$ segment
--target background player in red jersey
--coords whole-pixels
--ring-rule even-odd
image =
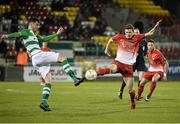
[[[52,50],[47,46],[47,42],[42,42],[41,50],[43,51],[47,51],[47,52]]]
[[[147,54],[149,61],[150,65],[148,71],[149,72],[145,72],[138,88],[138,91],[137,100],[140,100],[142,92],[143,92],[144,86],[147,82],[149,80],[151,80],[150,89],[149,93],[148,94],[145,99],[146,101],[150,101],[150,99],[152,95],[152,94],[155,89],[157,82],[158,81],[162,79],[167,80],[168,64],[167,60],[165,58],[161,52],[157,49],[156,50],[154,42],[151,38],[151,40],[149,40],[147,44],[148,48],[148,54]]]
[[[112,73],[121,73],[126,84],[128,88],[131,100],[131,109],[135,109],[135,102],[134,100],[135,96],[135,92],[133,88],[134,77],[133,76],[133,69],[132,65],[136,62],[137,52],[139,48],[139,42],[147,36],[150,36],[154,34],[155,30],[159,25],[161,21],[161,20],[156,23],[156,24],[148,33],[142,34],[134,34],[134,27],[130,24],[125,26],[124,30],[125,34],[126,35],[120,34],[118,34],[112,38],[108,41],[106,46],[105,53],[106,54],[109,56],[111,56],[109,49],[111,43],[115,43],[118,45],[117,54],[115,60],[110,65],[106,67],[96,71],[97,75],[102,75]]]

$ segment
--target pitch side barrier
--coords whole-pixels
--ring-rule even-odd
[[[23,67],[21,66],[6,66],[2,65],[1,67],[0,65],[0,79],[1,83],[3,81],[23,81],[23,72],[24,74]]]
[[[31,66],[5,66],[1,65],[0,68],[0,82],[5,81],[17,81],[34,82],[39,82],[40,78],[41,77],[39,73],[34,67],[30,65]],[[51,71],[50,69],[52,76],[53,82],[69,82],[73,81],[65,72],[62,67],[62,66],[55,64],[51,67]],[[73,70],[78,77],[82,77],[82,72],[83,72],[81,67],[79,66],[72,66]]]
[[[168,80],[180,80],[180,64],[170,64],[169,67],[169,71],[167,75],[168,76]],[[121,80],[121,74],[107,74],[109,75],[101,76],[100,76],[98,80],[106,81],[117,80]],[[136,72],[134,72],[135,79],[138,79],[138,73]],[[100,69],[100,66],[99,67]]]
[[[34,82],[39,82],[40,76],[40,75],[35,69],[33,66],[5,66],[1,65],[0,68],[0,82],[7,81],[17,81]],[[71,82],[72,80],[64,71],[62,67],[62,66],[53,65],[51,69],[53,81],[56,82]],[[168,80],[180,80],[180,64],[170,64],[169,69],[168,76]],[[121,75],[119,74],[107,74],[109,75],[102,76],[97,79],[99,81],[106,81],[121,80]],[[78,77],[82,77],[84,72],[84,68],[80,66],[74,65],[72,67],[74,71]],[[100,68],[100,67],[97,63],[96,68],[96,69]],[[134,74],[137,79],[137,72],[134,73]]]
[[[62,66],[52,66],[50,71],[51,71],[52,78],[53,82],[73,82],[73,81],[66,73],[63,69]],[[24,67],[23,80],[26,82],[37,82],[39,81],[41,76],[40,76],[39,72],[35,70],[35,68],[31,66],[26,66],[28,67]],[[77,76],[78,77],[82,77],[82,68],[79,66],[72,66],[74,72]]]
[[[169,67],[168,78],[171,80],[180,80],[180,64],[170,64]]]

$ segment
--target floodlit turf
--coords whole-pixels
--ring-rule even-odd
[[[180,82],[160,82],[153,96],[152,101],[148,103],[143,100],[138,102],[135,110],[130,110],[130,105],[129,96],[126,88],[123,100],[118,99],[117,94],[120,82],[86,82],[78,87],[74,87],[71,83],[54,83],[52,89],[52,93],[50,97],[49,103],[53,111],[49,112],[45,112],[41,110],[38,106],[40,102],[41,96],[41,92],[42,86],[39,85],[39,83],[7,82],[2,82],[0,85],[0,122],[6,123],[10,122],[17,123],[24,122],[34,123],[32,122],[41,123],[60,122],[67,123],[65,122],[74,123],[72,122],[81,123],[79,122],[88,123],[97,123],[101,122],[103,123],[107,122],[116,123],[126,122],[137,123],[143,122],[165,123],[180,122]],[[149,87],[147,84],[143,95],[147,95],[146,94]],[[136,82],[134,86],[137,86]]]

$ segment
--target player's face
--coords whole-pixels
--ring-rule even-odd
[[[38,21],[34,22],[32,24],[33,31],[38,31],[40,27],[40,25]]]
[[[149,42],[148,41],[147,48],[148,46],[148,51],[151,52],[153,51],[155,47],[154,44],[155,43]]]
[[[47,42],[43,42],[42,45],[42,46],[46,47],[47,46]]]
[[[133,29],[125,29],[125,36],[127,39],[131,39],[134,34],[134,33]]]
[[[139,29],[134,29],[134,34],[140,34],[140,33]]]

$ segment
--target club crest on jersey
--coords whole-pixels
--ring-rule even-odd
[[[156,55],[154,55],[153,57],[152,55],[152,60],[155,60]]]

